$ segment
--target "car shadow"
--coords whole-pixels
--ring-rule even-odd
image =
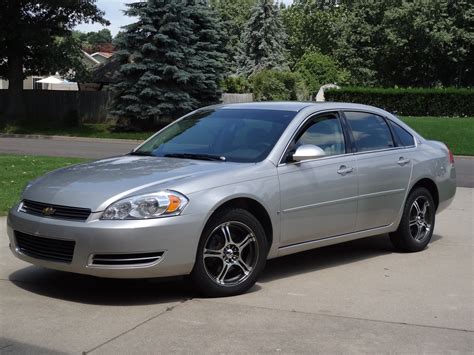
[[[186,277],[158,279],[110,279],[69,273],[32,266],[29,266],[11,273],[8,279],[18,287],[27,291],[44,296],[79,303],[99,305],[141,305],[174,302],[199,297],[193,289],[190,281]],[[342,265],[395,252],[387,235],[382,236],[371,237],[316,249],[275,259],[269,260],[263,273],[255,286],[247,292],[258,292],[266,283],[274,280]],[[440,235],[433,235],[432,243],[442,239]]]
[[[11,273],[8,279],[18,287],[30,292],[44,296],[79,303],[98,305],[140,305],[155,304],[179,301],[192,298],[196,296],[190,282],[184,282],[182,278],[146,279],[118,279],[102,278],[86,275],[76,274],[42,268],[34,266],[29,266]]]
[[[315,249],[274,259],[268,261],[264,272],[259,279],[259,283],[264,283],[291,276],[321,270],[355,262],[360,260],[367,259],[397,252],[392,245],[388,235],[380,235],[378,236],[365,238]],[[431,241],[433,243],[441,239],[441,236],[434,234]]]

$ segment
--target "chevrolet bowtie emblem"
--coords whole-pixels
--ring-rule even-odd
[[[50,207],[47,207],[42,210],[43,215],[48,216],[54,215],[53,214],[57,211],[54,208]]]

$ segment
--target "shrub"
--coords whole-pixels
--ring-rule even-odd
[[[221,84],[222,90],[223,92],[228,93],[236,93],[240,94],[244,93],[248,93],[252,91],[251,83],[245,77],[241,76],[229,76],[224,79]]]
[[[400,115],[425,116],[474,116],[474,89],[457,89],[453,88],[439,89],[406,89],[392,88],[388,89],[366,88],[346,88],[338,90],[329,90],[325,92],[326,101],[348,102],[365,104],[375,106]]]
[[[251,76],[250,78],[253,88],[254,97],[256,101],[279,101],[305,99],[306,97],[305,86],[298,74],[289,71],[267,70],[263,70]]]
[[[314,95],[322,85],[331,83],[332,84],[337,84],[342,85],[348,82],[350,75],[348,71],[341,68],[339,66],[335,60],[328,56],[315,51],[311,51],[304,54],[297,63],[295,69],[301,76],[304,81],[306,86],[311,94]]]

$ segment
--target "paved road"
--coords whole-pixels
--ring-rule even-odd
[[[95,354],[138,353],[252,353],[262,352],[299,353],[451,353],[473,354],[474,350],[474,268],[473,207],[474,189],[460,188],[452,205],[438,216],[434,238],[428,249],[420,253],[404,254],[394,253],[385,235],[319,249],[270,261],[261,279],[249,293],[237,297],[208,299],[198,298],[185,280],[111,280],[68,274],[34,267],[14,258],[9,251],[5,231],[5,219],[0,219],[0,353],[91,353]]]
[[[0,137],[0,153],[15,154],[28,154],[50,156],[64,156],[71,157],[90,158],[94,159],[123,154],[128,152],[138,145],[138,142],[124,141],[107,141],[91,139],[79,140],[59,139],[6,138]],[[456,157],[457,180],[460,187],[474,187],[474,158],[470,158]]]
[[[57,138],[53,139],[43,138],[8,138],[0,137],[0,153],[13,154],[23,154],[49,156],[57,156],[70,157],[89,158],[94,159],[124,154],[129,152],[140,143],[138,142],[113,140],[79,139],[74,140]]]
[[[455,157],[455,164],[457,176],[457,185],[461,187],[467,187],[474,188],[474,157],[468,158],[470,157]]]

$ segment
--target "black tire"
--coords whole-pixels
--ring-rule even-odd
[[[209,297],[221,297],[237,295],[245,292],[254,285],[258,277],[264,269],[267,257],[268,245],[264,230],[259,221],[248,211],[238,208],[232,208],[223,210],[211,218],[204,229],[198,247],[196,261],[191,276],[193,282],[197,290],[203,295]],[[206,248],[206,258],[203,256]],[[244,267],[248,267],[247,274]]]
[[[430,192],[426,188],[418,187],[412,191],[408,197],[404,207],[402,218],[397,231],[390,233],[390,239],[393,245],[398,251],[405,252],[418,252],[426,248],[432,237],[434,229],[436,209],[435,204]],[[417,203],[418,208],[415,205],[415,200]],[[426,211],[423,213],[426,204]]]

